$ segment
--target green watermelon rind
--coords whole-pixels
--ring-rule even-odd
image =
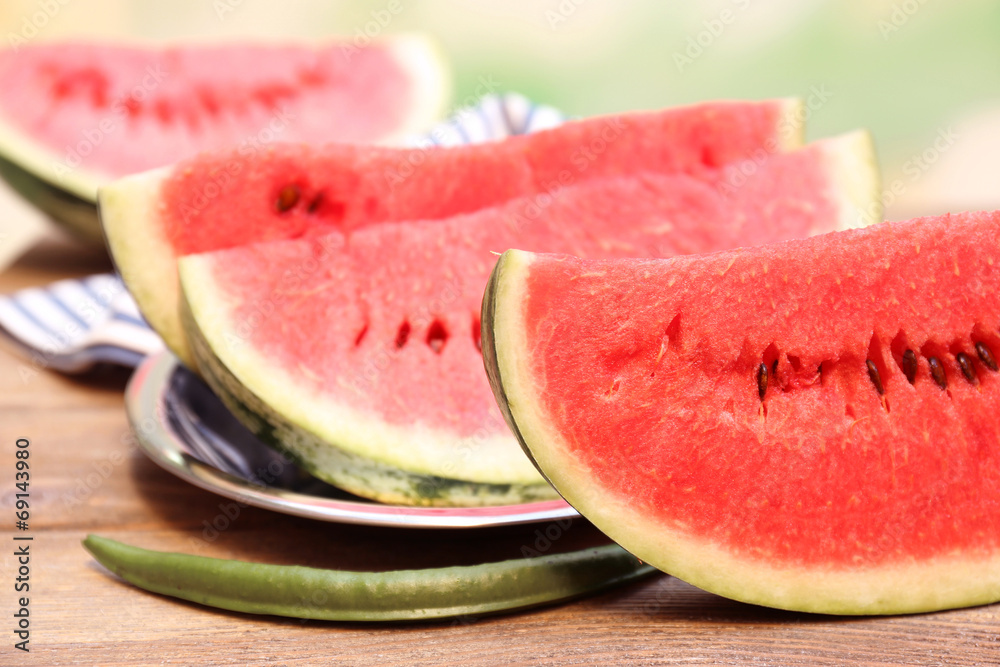
[[[942,557],[916,564],[891,564],[860,572],[832,567],[800,568],[771,566],[741,559],[709,542],[692,540],[635,511],[627,501],[606,492],[591,480],[591,473],[575,458],[563,453],[568,448],[559,429],[546,419],[528,359],[527,328],[519,308],[526,300],[525,281],[535,254],[513,250],[504,253],[493,270],[484,298],[482,314],[483,355],[488,377],[504,417],[527,455],[570,505],[616,542],[638,557],[697,587],[739,601],[790,610],[843,615],[875,615],[917,613],[988,604],[1000,600],[1000,569],[965,556]]]
[[[98,206],[99,190],[114,181],[115,177],[102,171],[78,166],[72,168],[60,163],[61,157],[57,152],[37,142],[16,127],[0,118],[0,175],[23,197],[37,208],[81,238],[96,242],[104,238]],[[424,130],[444,113],[446,100],[450,97],[450,82],[446,74],[445,58],[436,43],[419,35],[399,34],[384,39],[380,42],[397,55],[397,63],[408,72],[417,94],[406,120],[394,133],[385,137],[379,144],[394,145]]]
[[[56,168],[57,160],[55,154],[42,148],[18,132],[15,128],[0,120],[0,176],[22,197],[51,218],[61,223],[76,236],[91,242],[100,243],[102,238],[96,203],[96,193],[101,184],[109,181],[110,177],[67,167],[65,172],[60,176]]]
[[[24,178],[36,179],[49,188],[61,191],[91,205],[95,205],[98,188],[103,184],[111,181],[113,177],[101,171],[60,166],[60,157],[57,152],[42,145],[14,126],[0,118],[0,157],[16,166],[24,172]]]
[[[61,221],[68,230],[79,238],[95,244],[103,243],[97,211],[93,203],[35,177],[30,173],[10,161],[0,157],[0,177],[22,197],[52,219]]]
[[[355,414],[311,396],[280,369],[244,347],[238,351],[225,340],[234,334],[226,324],[226,307],[216,302],[200,256],[191,256],[181,261],[181,284],[198,285],[196,290],[183,290],[181,316],[201,375],[235,417],[261,440],[286,454],[314,476],[357,495],[388,503],[431,506],[478,506],[515,504],[553,499],[559,496],[537,473],[508,436],[494,436],[493,442],[468,442],[446,450],[438,446],[438,461],[423,461],[412,459],[418,429],[379,424],[377,419]],[[429,434],[432,442],[455,440],[447,434]],[[469,480],[450,476],[461,472]]]

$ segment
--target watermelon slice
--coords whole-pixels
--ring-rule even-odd
[[[347,42],[315,47],[240,44],[153,49],[81,43],[32,45],[0,52],[0,172],[32,202],[79,231],[100,238],[95,206],[98,187],[122,176],[170,164],[205,149],[232,145],[244,154],[258,153],[274,141],[386,143],[425,128],[440,114],[449,91],[441,59],[425,38],[405,36],[385,40],[363,49]]]
[[[512,251],[500,258],[483,304],[484,355],[494,392],[511,426],[543,473],[575,508],[637,557],[704,589],[739,600],[788,609],[841,614],[906,613],[1000,601],[1000,372],[1000,212],[963,214],[880,225],[767,246],[665,260],[589,260]]]
[[[490,393],[479,348],[479,309],[493,259],[490,250],[519,246],[601,256],[660,256],[720,249],[828,231],[852,221],[878,196],[867,134],[857,133],[816,143],[794,153],[772,156],[739,188],[728,192],[729,170],[717,170],[710,178],[644,173],[569,186],[551,196],[544,206],[534,197],[440,221],[372,225],[322,237],[257,244],[182,257],[178,263],[187,312],[187,328],[199,370],[225,403],[259,436],[291,453],[316,475],[357,494],[389,502],[427,504],[485,504],[532,500],[552,494],[505,426]],[[867,191],[854,192],[859,175],[866,173]]]
[[[181,359],[191,365],[191,357],[178,317],[176,257],[262,241],[313,236],[336,230],[351,230],[376,222],[422,219],[439,219],[500,204],[522,196],[548,193],[570,184],[646,170],[668,173],[712,174],[724,165],[801,146],[800,101],[778,101],[712,103],[654,113],[636,113],[577,121],[549,130],[489,144],[410,150],[334,146],[276,145],[249,157],[236,150],[204,154],[171,168],[129,177],[101,190],[101,216],[110,249],[124,280],[150,324]]]

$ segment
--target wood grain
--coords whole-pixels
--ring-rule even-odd
[[[121,400],[127,373],[106,369],[77,380],[42,371],[25,381],[17,372],[21,359],[0,351],[0,504],[8,516],[2,520],[3,562],[0,609],[8,620],[15,609],[13,542],[13,453],[18,436],[31,439],[31,654],[15,651],[9,629],[0,633],[0,665],[318,665],[497,665],[501,664],[618,665],[1000,665],[1000,605],[905,617],[839,618],[776,611],[724,600],[664,575],[598,597],[515,615],[407,625],[344,624],[252,616],[209,609],[134,589],[98,566],[79,544],[89,531],[146,547],[261,561],[359,569],[410,568],[481,562],[519,556],[522,545],[534,546],[544,525],[494,530],[450,531],[390,530],[322,523],[242,506],[190,486],[156,467],[133,446]],[[43,247],[0,277],[0,292],[102,269],[102,260],[82,258],[63,245]],[[551,549],[569,550],[604,540],[587,522],[579,521],[560,532]]]

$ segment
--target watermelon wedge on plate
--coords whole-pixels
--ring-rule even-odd
[[[316,237],[254,244],[182,257],[178,263],[184,301],[184,319],[199,371],[227,405],[256,435],[290,453],[315,475],[356,494],[393,503],[462,505],[524,502],[553,494],[521,451],[498,412],[483,371],[479,337],[481,298],[497,251],[514,246],[580,253],[596,257],[657,256],[709,251],[814,234],[856,223],[878,195],[877,178],[867,134],[859,132],[815,143],[797,151],[691,175],[642,172],[583,181],[549,194],[517,199],[500,206],[439,220],[371,224]],[[732,188],[732,173],[750,174]]]
[[[498,260],[483,303],[483,349],[492,387],[510,425],[545,476],[580,513],[640,559],[706,590],[743,601],[789,609],[841,614],[904,614],[1000,601],[1000,247],[1000,212],[963,214],[878,225],[777,244],[666,260],[595,260],[511,251]]]
[[[392,221],[440,219],[498,205],[523,196],[544,196],[568,185],[641,171],[683,173],[713,179],[726,165],[796,149],[802,145],[801,103],[795,99],[758,102],[717,102],[655,112],[615,115],[570,122],[555,128],[487,144],[407,149],[348,146],[273,145],[249,155],[237,148],[205,153],[170,167],[124,178],[101,190],[100,212],[110,250],[123,279],[149,323],[180,358],[191,366],[192,358],[179,321],[176,259],[180,256],[238,246],[254,242],[312,236]],[[861,168],[858,179],[865,183],[871,171]]]
[[[122,176],[166,165],[206,149],[233,145],[243,155],[258,153],[274,141],[392,143],[427,128],[442,112],[450,91],[444,65],[435,48],[423,37],[401,35],[359,49],[348,41],[316,47],[254,44],[188,45],[165,48],[147,48],[87,43],[48,43],[0,52],[0,174],[36,206],[83,235],[100,239],[95,203],[98,188]]]

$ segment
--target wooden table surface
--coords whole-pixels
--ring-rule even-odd
[[[8,516],[3,519],[3,564],[0,600],[0,665],[280,665],[709,664],[732,665],[1000,665],[1000,605],[906,617],[842,618],[783,612],[733,602],[698,590],[665,574],[586,600],[518,614],[469,621],[390,625],[316,622],[224,612],[140,591],[109,574],[79,544],[86,533],[97,533],[145,547],[259,561],[357,569],[428,567],[519,557],[522,545],[533,545],[544,525],[491,530],[427,531],[357,527],[318,522],[246,507],[218,537],[204,530],[229,501],[194,487],[161,470],[132,446],[121,397],[129,373],[107,368],[76,379],[48,372],[26,373],[23,360],[4,349],[0,353],[0,497]],[[103,257],[51,239],[0,276],[0,293],[110,268]],[[12,615],[17,609],[15,546],[14,535],[30,535],[30,654],[15,649]],[[30,523],[28,532],[14,530],[15,439],[31,440]],[[561,533],[551,550],[569,550],[603,540],[589,524],[579,520]]]

